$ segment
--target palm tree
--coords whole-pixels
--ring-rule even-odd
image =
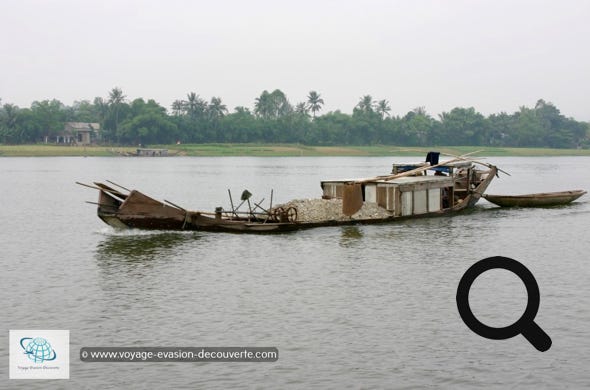
[[[383,120],[386,115],[389,116],[389,114],[388,114],[391,110],[391,108],[388,101],[384,99],[380,100],[376,105],[376,109],[375,107],[376,112],[380,114]]]
[[[260,117],[266,119],[277,119],[288,115],[293,112],[293,108],[286,97],[286,95],[281,90],[277,89],[270,93],[265,89],[260,96],[255,99],[255,114]]]
[[[255,109],[254,111],[257,116],[267,119],[272,116],[273,107],[271,95],[267,90],[264,90],[260,96],[255,99]]]
[[[225,113],[227,113],[227,109],[226,105],[222,104],[221,98],[217,97],[212,97],[211,100],[210,104],[208,106],[208,112],[211,119],[216,120],[224,116]]]
[[[245,115],[251,115],[250,109],[246,107],[242,106],[238,106],[234,108],[234,110],[236,114]]]
[[[361,99],[357,105],[356,108],[365,113],[373,112],[373,103],[374,105],[373,99],[370,95],[366,95],[361,98]]]
[[[113,108],[115,116],[115,132],[118,127],[120,107],[125,100],[126,96],[123,94],[122,89],[118,87],[114,87],[109,93],[109,100],[108,102],[111,108]]]
[[[105,136],[108,137],[108,130],[105,129],[105,122],[107,118],[109,107],[107,101],[101,97],[95,97],[93,103],[93,107],[96,114],[98,116],[101,130],[100,131],[100,135],[101,137]]]
[[[1,107],[3,114],[0,118],[1,122],[9,129],[13,129],[16,125],[19,108],[13,104],[8,103]]]
[[[207,103],[202,99],[195,92],[191,92],[187,94],[187,100],[185,103],[185,109],[189,116],[194,119],[203,115],[207,109]]]
[[[322,99],[320,94],[319,94],[315,91],[310,91],[308,96],[307,97],[309,105],[309,109],[310,109],[313,115],[314,120],[317,112],[321,110],[323,103],[324,105],[324,100]]]
[[[172,111],[175,116],[180,116],[184,111],[186,102],[185,102],[181,100],[175,100],[172,104]]]
[[[421,106],[417,107],[412,110],[416,115],[420,115],[426,117],[428,116],[428,114],[425,107],[424,106]]]
[[[273,117],[278,118],[283,117],[292,113],[293,109],[286,96],[281,90],[277,89],[270,94],[273,110]]]
[[[4,143],[18,141],[23,139],[23,134],[18,134],[17,127],[16,125],[17,121],[18,112],[19,108],[15,105],[7,103],[0,107],[0,137],[2,137]]]
[[[309,108],[306,102],[301,102],[296,105],[295,110],[296,113],[301,115],[308,116],[309,110]]]

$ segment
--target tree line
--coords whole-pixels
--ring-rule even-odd
[[[68,107],[56,99],[33,102],[29,108],[20,108],[13,104],[0,102],[0,142],[6,144],[35,143],[54,140],[63,131],[66,122],[87,122],[100,124],[99,143],[122,145],[186,143],[298,143],[312,145],[370,145],[379,144],[409,146],[482,146],[518,147],[590,148],[590,124],[565,117],[556,106],[541,99],[532,108],[523,106],[511,114],[503,112],[484,116],[473,108],[458,107],[434,117],[428,114],[424,107],[419,107],[401,116],[392,115],[388,100],[376,100],[370,95],[363,96],[349,115],[338,110],[319,115],[325,103],[318,91],[310,91],[305,101],[293,105],[281,90],[264,91],[255,99],[253,110],[243,106],[235,107],[231,113],[220,97],[205,99],[194,92],[188,93],[185,98],[174,101],[169,111],[152,99],[127,99],[122,90],[116,87],[108,92],[108,98],[96,97],[93,101],[81,100]]]

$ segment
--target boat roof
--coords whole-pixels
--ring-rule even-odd
[[[389,180],[381,180],[375,181],[378,183],[403,184],[424,183],[431,183],[452,181],[452,178],[447,176],[405,176],[407,177],[402,177]]]
[[[363,178],[332,180],[325,180],[321,181],[322,184],[327,183],[336,183],[359,182],[364,182],[364,184],[378,184],[382,183],[395,184],[399,184],[428,183],[443,182],[452,181],[452,177],[446,176],[422,175],[417,176],[408,176],[391,179],[368,178],[364,179]]]
[[[465,160],[461,161],[458,161],[446,163],[443,162],[436,166],[432,168],[428,168],[428,170],[446,173],[450,173],[454,169],[466,168],[470,168],[473,166],[473,162],[469,160]],[[392,164],[392,172],[396,173],[400,173],[412,170],[419,168],[423,168],[429,166],[429,163],[425,162],[418,163],[396,163]]]
[[[447,163],[441,162],[439,166],[442,167],[449,167],[456,168],[471,167],[473,164],[473,162],[469,160],[465,160],[463,161],[459,161],[451,162]],[[424,167],[430,165],[424,161],[419,163],[393,163],[393,167],[403,168],[409,170]],[[435,169],[437,168],[432,168]]]

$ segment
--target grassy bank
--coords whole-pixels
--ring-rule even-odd
[[[116,147],[114,148],[102,146],[69,146],[45,144],[11,145],[0,145],[0,157],[35,157],[58,156],[116,156],[126,152],[133,152],[135,148]]]
[[[185,156],[410,156],[423,155],[429,150],[434,150],[446,153],[459,155],[479,150],[478,156],[590,156],[590,150],[570,149],[520,148],[478,147],[400,147],[383,145],[367,146],[309,146],[294,144],[188,144],[184,145],[159,145],[153,147],[169,149],[170,153]],[[15,156],[116,156],[134,152],[136,148],[132,147],[80,146],[69,146],[38,144],[31,145],[0,145],[0,156],[10,157]]]

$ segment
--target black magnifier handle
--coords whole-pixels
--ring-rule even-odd
[[[522,335],[538,350],[542,352],[546,351],[552,346],[552,341],[548,334],[540,327],[533,321],[525,326],[522,330]]]

